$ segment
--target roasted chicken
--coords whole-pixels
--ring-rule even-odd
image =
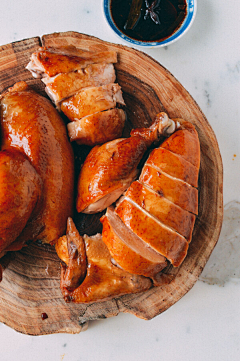
[[[124,195],[117,203],[115,210],[109,208],[101,220],[103,224],[103,240],[107,246],[112,256],[122,268],[134,273],[151,277],[160,271],[157,264],[154,270],[154,263],[149,264],[153,266],[149,269],[141,259],[137,262],[136,253],[138,258],[146,253],[139,252],[143,244],[176,267],[180,265],[186,256],[191,238],[195,220],[198,210],[198,196],[197,183],[200,164],[200,147],[197,132],[191,124],[180,120],[175,120],[182,124],[168,139],[166,139],[158,149],[153,150],[143,168],[138,181],[133,182]],[[164,260],[160,263],[164,266]]]
[[[114,203],[113,189],[118,189],[117,197],[124,190],[118,186],[122,177],[115,178],[114,158],[118,160],[119,173],[125,168],[129,185],[127,190],[117,203],[108,207],[106,213],[101,219],[103,227],[102,232],[102,242],[99,234],[93,237],[84,236],[85,248],[84,243],[74,229],[74,242],[69,227],[67,235],[59,239],[56,245],[57,253],[63,262],[61,276],[61,290],[66,300],[75,302],[88,303],[99,301],[122,294],[130,292],[138,292],[153,285],[158,285],[171,281],[171,275],[165,275],[163,271],[170,263],[175,267],[180,266],[186,256],[191,239],[195,220],[198,210],[198,199],[197,195],[198,175],[200,164],[200,150],[197,132],[191,124],[179,119],[170,120],[164,112],[157,116],[155,121],[150,128],[133,130],[130,139],[120,139],[92,149],[82,169],[85,174],[86,178],[79,178],[80,191],[81,196],[86,199],[86,203],[80,205],[89,212],[98,209],[99,204]],[[139,161],[148,146],[162,134],[166,133],[176,131],[162,142],[159,148],[152,150],[142,169],[139,180],[132,181],[130,176],[133,172],[136,178],[136,167],[130,167],[130,159],[126,155],[135,156],[135,163]],[[127,277],[128,282],[133,280],[133,275],[143,278],[136,278],[137,286],[130,291],[129,286],[119,284],[118,277],[120,275],[132,275]],[[92,180],[96,175],[96,180],[100,177],[101,171],[104,175],[103,179],[94,189],[94,182],[85,182],[88,178]],[[118,158],[116,146],[123,142],[124,146],[122,152],[123,156]],[[146,276],[153,282],[147,285],[142,283]],[[98,173],[98,162],[104,164]],[[107,174],[109,178],[109,183],[103,184]],[[107,248],[102,247],[103,241]],[[88,266],[81,266],[87,262]],[[71,242],[76,244],[70,247]],[[105,163],[106,159],[111,160]]]
[[[20,249],[28,241],[37,239],[49,243],[54,243],[65,232],[67,218],[73,213],[74,163],[72,148],[67,137],[66,128],[62,119],[50,101],[30,89],[24,81],[16,84],[5,93],[1,95],[0,103],[1,117],[0,186],[0,252],[1,256],[6,250]]]
[[[45,91],[60,111],[61,111],[73,122],[68,124],[68,130],[71,141],[76,140],[79,144],[83,144],[92,146],[103,143],[118,138],[122,135],[123,129],[125,122],[125,114],[123,110],[115,108],[117,104],[125,105],[122,95],[120,86],[114,83],[116,78],[115,71],[113,64],[117,62],[117,53],[112,51],[96,52],[96,53],[84,51],[73,47],[51,48],[41,48],[36,52],[32,54],[31,59],[27,67],[35,77],[40,77],[46,86]]]
[[[78,212],[90,213],[94,213],[102,211],[118,199],[122,193],[126,190],[137,176],[139,172],[137,168],[139,163],[147,149],[152,143],[160,139],[162,135],[171,133],[175,129],[176,125],[171,119],[169,119],[166,113],[159,113],[151,126],[147,128],[136,129],[132,130],[130,138],[122,139],[118,139],[93,148],[87,157],[81,169],[78,181],[78,191],[76,207]]]
[[[104,300],[125,294],[142,292],[150,288],[152,284],[150,280],[141,276],[131,274],[124,270],[113,264],[110,254],[106,246],[102,241],[100,233],[91,237],[85,236],[82,238],[77,231],[72,219],[68,219],[68,224],[67,235],[59,239],[59,242],[56,243],[56,250],[59,256],[64,262],[61,267],[61,288],[64,298],[67,302],[90,303]]]

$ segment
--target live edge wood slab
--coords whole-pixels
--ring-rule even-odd
[[[69,333],[78,333],[87,327],[88,321],[116,316],[121,312],[131,313],[141,318],[148,320],[162,313],[175,303],[190,290],[197,280],[217,242],[221,228],[223,212],[223,173],[222,162],[217,141],[214,132],[199,107],[189,94],[170,72],[153,59],[142,52],[124,46],[108,43],[93,37],[74,32],[48,34],[42,37],[31,38],[5,45],[0,47],[0,94],[18,81],[24,80],[36,90],[45,96],[43,83],[39,80],[33,78],[25,68],[32,53],[42,46],[58,46],[72,44],[82,49],[89,50],[114,50],[118,52],[118,61],[116,65],[117,81],[121,85],[126,104],[127,122],[123,136],[127,136],[132,128],[149,125],[156,114],[161,111],[166,111],[170,117],[180,117],[193,123],[198,132],[201,146],[201,163],[199,181],[199,212],[188,254],[181,267],[175,269],[171,267],[167,270],[166,274],[171,281],[160,287],[154,287],[147,291],[140,294],[124,296],[107,301],[89,305],[65,303],[59,287],[60,277],[60,263],[53,247],[35,243],[18,252],[7,254],[1,261],[4,267],[3,280],[0,284],[0,321],[19,332],[31,335],[42,335],[62,332]],[[90,216],[76,215],[76,222],[80,233],[94,234],[100,230],[99,216]],[[85,149],[80,149],[76,164],[81,163],[84,157]]]

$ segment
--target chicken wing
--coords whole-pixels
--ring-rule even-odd
[[[83,281],[73,290],[69,290],[66,286],[66,273],[71,262],[70,256],[68,255],[66,238],[62,237],[60,241],[62,243],[60,249],[61,249],[65,259],[67,253],[67,266],[63,265],[61,273],[61,289],[64,297],[67,302],[84,303],[89,303],[101,301],[125,294],[142,292],[150,288],[152,284],[150,280],[141,276],[131,274],[114,265],[111,260],[111,256],[106,246],[102,241],[101,235],[98,234],[89,238],[86,234],[83,238],[85,244],[87,263],[86,275]],[[75,233],[75,237],[79,238],[80,236]],[[61,253],[57,254],[61,257]]]

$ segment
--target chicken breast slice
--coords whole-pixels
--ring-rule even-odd
[[[96,86],[100,86],[105,85],[110,83],[114,83],[116,78],[115,71],[113,64],[99,63],[101,64],[92,64],[83,69],[78,70],[73,72],[65,73],[61,73],[53,77],[48,77],[42,78],[42,80],[46,86],[45,91],[56,105],[65,99],[73,95],[78,91],[84,88]]]
[[[77,93],[73,96],[61,102],[61,109],[63,113],[67,116],[69,120],[74,121],[95,113],[113,108],[115,108],[117,104],[125,105],[122,95],[121,87],[117,83],[113,83],[98,87],[90,87],[83,90]]]
[[[174,267],[178,267],[183,261],[186,256],[188,248],[188,243],[185,238],[163,224],[158,221],[152,216],[140,207],[129,200],[125,199],[119,202],[115,210],[115,211],[125,224],[128,227],[139,237],[158,253],[165,257],[172,263]]]
[[[114,212],[114,208],[112,206],[107,209],[106,214],[101,219],[103,226],[102,237],[103,241],[106,245],[115,261],[125,270],[131,273],[151,277],[166,267],[167,263],[165,257],[156,252],[131,231]]]
[[[156,192],[147,186],[143,184],[138,181],[134,181],[125,193],[125,197],[132,200],[132,201],[140,206],[167,226],[174,230],[187,239],[189,243],[191,239],[196,216],[191,213],[181,208],[160,194]]]
[[[190,212],[196,215],[198,214],[198,190],[187,183],[180,180],[176,178],[172,177],[150,165],[145,165],[141,173],[139,180],[141,183],[145,184],[161,195],[185,210]]]
[[[192,124],[188,122],[184,122],[178,130],[162,143],[161,147],[179,155],[198,169],[199,169],[200,165],[200,147],[199,140],[197,132],[195,128]]]
[[[117,53],[113,51],[91,52],[78,49],[75,47],[63,47],[61,48],[41,48],[37,51],[31,55],[31,59],[26,68],[30,71],[35,78],[41,78],[47,76],[52,77],[60,73],[68,73],[73,71],[80,70],[84,68],[90,64],[103,63],[117,63]]]
[[[102,144],[115,139],[121,137],[123,130],[125,122],[125,112],[121,109],[114,108],[106,111],[95,113],[75,121],[67,124],[68,133],[71,141],[77,141],[78,144],[82,144],[92,146]]]
[[[158,169],[171,176],[179,179],[195,187],[199,186],[198,185],[198,177],[199,169],[187,161],[181,156],[166,149],[161,147],[153,150],[150,155],[146,163],[147,164],[155,166]]]

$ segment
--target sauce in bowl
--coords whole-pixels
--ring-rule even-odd
[[[168,38],[177,31],[184,21],[187,15],[187,0],[110,0],[110,10],[113,22],[120,31],[130,38],[138,41],[147,42],[161,41]]]

